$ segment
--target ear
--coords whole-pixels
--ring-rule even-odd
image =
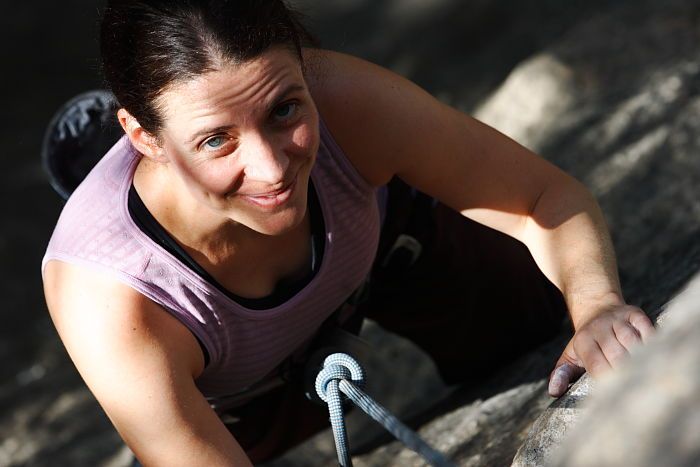
[[[142,154],[150,159],[159,162],[167,162],[164,151],[156,137],[141,127],[137,120],[125,108],[120,108],[117,112],[117,117],[119,122],[129,139],[132,145]]]

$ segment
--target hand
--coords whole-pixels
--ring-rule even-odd
[[[575,381],[587,370],[595,379],[611,368],[616,368],[634,346],[644,342],[652,335],[655,330],[650,320],[642,310],[636,307],[628,305],[615,307],[599,314],[578,329],[566,347],[550,376],[549,387],[549,394],[554,397],[559,397],[565,393],[569,384]]]

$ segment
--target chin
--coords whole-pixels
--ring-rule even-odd
[[[233,196],[230,205],[222,210],[225,216],[231,220],[261,234],[273,236],[282,235],[299,226],[306,216],[308,192],[303,184],[290,192],[290,197],[277,205],[273,202],[258,202],[242,197]]]
[[[282,235],[296,228],[303,221],[305,212],[302,212],[301,214],[277,216],[256,222],[248,227],[262,234],[273,236]]]
[[[228,217],[236,222],[245,226],[261,234],[274,236],[284,234],[299,226],[306,216],[306,202],[305,197],[301,197],[283,208],[271,212],[266,210],[258,210],[247,206],[244,211],[238,210],[234,215],[233,213]]]
[[[282,207],[273,211],[259,210],[253,210],[250,214],[251,223],[247,225],[254,230],[262,234],[269,235],[282,235],[292,230],[300,225],[305,218],[307,209],[307,194],[305,190],[294,194],[297,195]]]

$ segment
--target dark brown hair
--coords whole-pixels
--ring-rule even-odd
[[[255,58],[272,46],[281,45],[288,47],[301,59],[301,46],[315,45],[316,41],[301,24],[298,17],[282,0],[110,0],[104,12],[101,28],[101,48],[103,71],[108,86],[114,94],[119,104],[135,117],[143,129],[156,136],[163,125],[162,117],[155,101],[165,87],[176,82],[188,80],[215,69],[222,62],[240,63]]]

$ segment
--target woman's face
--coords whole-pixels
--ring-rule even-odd
[[[241,64],[229,64],[191,80],[168,87],[157,100],[166,121],[161,134],[161,144],[170,167],[176,172],[179,180],[195,201],[225,218],[244,225],[261,233],[272,235],[283,233],[298,224],[305,216],[308,181],[319,145],[318,114],[306,85],[298,58],[291,52],[279,46],[267,51],[257,58]]]

